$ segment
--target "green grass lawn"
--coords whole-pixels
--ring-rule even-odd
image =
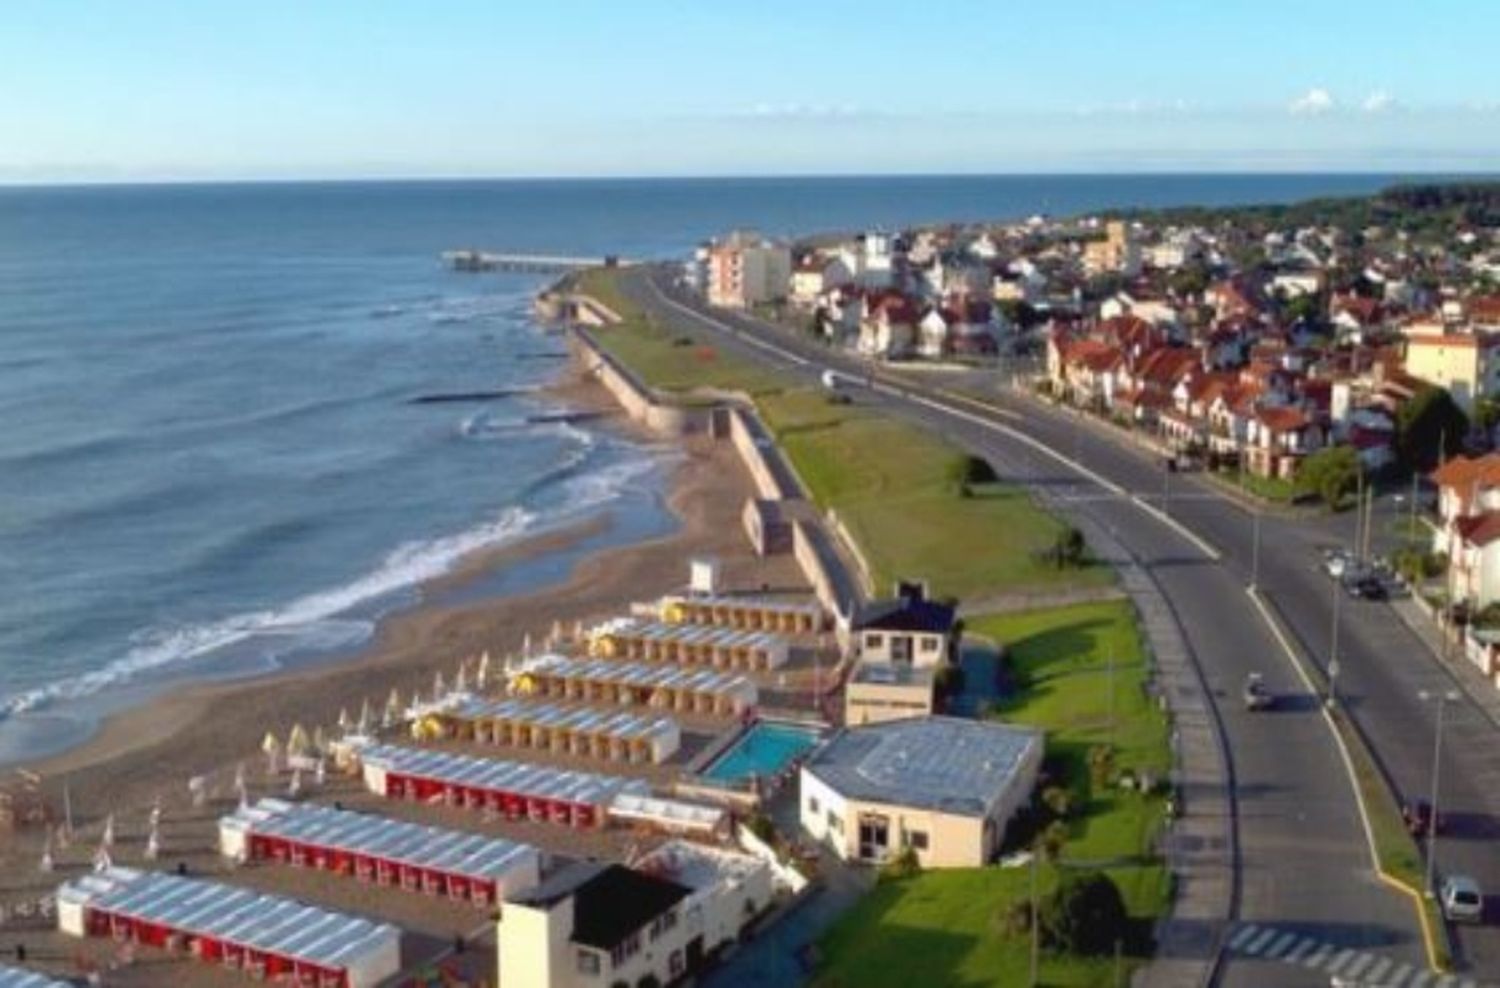
[[[968,629],[1005,645],[1017,692],[995,712],[1003,720],[1040,726],[1048,732],[1048,755],[1075,793],[1075,810],[1060,862],[1039,867],[1041,893],[1054,887],[1061,869],[1115,861],[1103,869],[1119,885],[1130,914],[1144,923],[1164,913],[1170,896],[1168,873],[1151,852],[1164,817],[1164,798],[1117,791],[1091,791],[1085,757],[1091,745],[1113,743],[1119,768],[1165,775],[1170,763],[1168,722],[1142,690],[1149,668],[1130,605],[1122,600],[971,619]],[[833,928],[821,944],[823,961],[817,983],[825,988],[914,985],[1005,986],[1026,984],[1029,973],[1029,937],[1007,933],[1003,920],[1013,904],[1029,896],[1029,870],[991,868],[929,871],[908,879],[886,880]],[[1105,987],[1117,983],[1113,958],[1077,958],[1044,952],[1040,978],[1044,985]],[[1123,976],[1142,961],[1141,956],[1126,956]],[[1110,655],[1113,659],[1113,704],[1110,698]]]
[[[997,484],[975,489],[973,497],[964,498],[946,481],[946,468],[961,451],[944,439],[856,404],[835,404],[820,387],[788,387],[785,379],[733,354],[723,352],[701,338],[652,325],[618,289],[615,272],[600,268],[579,275],[579,288],[614,309],[625,321],[593,333],[604,348],[656,389],[687,395],[699,385],[750,392],[765,422],[820,506],[835,509],[868,560],[878,592],[900,577],[928,580],[936,594],[960,597],[1021,587],[1098,586],[1114,578],[1105,566],[1058,570],[1037,557],[1052,544],[1063,526],[1016,486]]]

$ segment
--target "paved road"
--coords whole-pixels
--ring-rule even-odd
[[[985,455],[1006,475],[1042,491],[1065,510],[1103,526],[1151,573],[1173,607],[1213,694],[1228,739],[1239,804],[1241,891],[1236,916],[1357,952],[1390,959],[1391,967],[1422,964],[1421,942],[1410,907],[1379,884],[1371,870],[1351,791],[1314,698],[1302,694],[1292,671],[1244,592],[1244,573],[1234,557],[1218,562],[1175,528],[1143,510],[1140,505],[1072,471],[1010,431],[1017,427],[1046,447],[1079,456],[1087,466],[1131,491],[1159,494],[1160,479],[1145,462],[1059,417],[1041,415],[1021,400],[990,421],[925,405],[914,395],[860,389],[857,397],[921,422]],[[709,323],[668,308],[637,283],[637,296],[668,318],[718,332],[723,342],[813,380],[825,365],[860,373],[853,360],[744,320],[713,313]],[[1311,969],[1294,969],[1263,957],[1237,953],[1228,955],[1223,985],[1327,985],[1327,974]],[[1244,713],[1238,695],[1248,672],[1263,671],[1270,685],[1289,698],[1281,711],[1259,714]],[[725,324],[750,337],[725,335]],[[767,341],[792,359],[765,348]],[[1209,500],[1184,502],[1208,507]]]

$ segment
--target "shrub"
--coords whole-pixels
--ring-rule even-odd
[[[1050,861],[1055,861],[1059,858],[1068,838],[1068,832],[1066,824],[1059,820],[1053,820],[1042,832],[1039,838],[1039,849],[1044,858]]]
[[[1088,750],[1087,759],[1091,783],[1096,790],[1100,790],[1108,786],[1113,775],[1115,762],[1113,746],[1108,745],[1095,745]]]
[[[1043,936],[1049,945],[1068,953],[1089,956],[1109,954],[1117,943],[1127,937],[1129,920],[1119,889],[1108,876],[1099,871],[1073,875],[1065,875],[1056,890],[1043,901],[1038,911],[1038,919]]]
[[[768,816],[762,813],[756,813],[747,820],[747,826],[751,833],[770,846],[775,847],[777,836],[774,824]]]
[[[905,879],[917,875],[921,869],[917,854],[914,849],[908,846],[904,848],[884,865],[883,872],[884,877],[891,879]]]
[[[980,457],[972,455],[957,455],[950,460],[945,469],[945,479],[949,487],[968,497],[968,489],[975,485],[997,482],[998,477],[988,461]]]
[[[1043,790],[1041,799],[1055,817],[1060,819],[1068,816],[1072,807],[1072,793],[1064,787],[1058,786],[1050,786]]]

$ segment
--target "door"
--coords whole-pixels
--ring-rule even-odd
[[[869,815],[859,818],[859,857],[864,860],[883,861],[889,854],[889,820],[886,816]]]

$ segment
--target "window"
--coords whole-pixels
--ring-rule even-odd
[[[809,796],[808,798],[807,809],[808,813],[815,816],[820,812],[820,808],[818,800],[815,796]]]
[[[924,831],[910,830],[905,832],[905,840],[906,846],[918,851],[924,851],[928,849],[929,845],[929,841],[928,834]]]
[[[669,957],[669,973],[671,977],[675,978],[681,975],[684,970],[684,959],[682,950],[673,950]]]
[[[592,951],[580,948],[576,953],[576,964],[578,973],[585,976],[596,977],[601,973],[601,957]]]
[[[929,653],[938,652],[940,645],[940,641],[937,637],[929,636],[924,636],[921,641],[921,651],[924,653]]]
[[[881,647],[883,643],[883,639],[882,635],[876,634],[867,634],[865,637],[865,646],[871,648],[877,648]]]
[[[656,918],[651,924],[649,934],[649,940],[654,941],[662,934],[674,928],[677,924],[677,915],[675,910],[670,910]]]
[[[633,933],[612,949],[611,954],[612,966],[616,968],[622,967],[628,959],[640,951],[641,939],[639,931]]]
[[[827,824],[829,828],[841,834],[844,830],[842,821],[835,813],[830,810],[827,814]]]

